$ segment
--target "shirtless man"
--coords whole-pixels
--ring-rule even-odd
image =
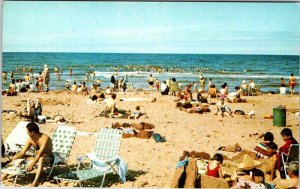
[[[147,81],[149,84],[149,90],[152,91],[153,89],[154,82],[155,80],[152,75],[151,73],[150,76],[147,80]]]
[[[275,189],[295,188],[298,188],[299,178],[299,162],[297,161],[291,161],[287,166],[287,173],[290,178],[291,179],[281,179],[280,174],[278,170],[276,172],[276,176],[277,176],[273,181],[273,182],[275,185]]]
[[[52,141],[50,137],[45,134],[40,132],[39,129],[38,125],[34,122],[29,122],[26,127],[29,137],[23,149],[13,157],[12,161],[16,160],[17,159],[24,158],[28,159],[30,164],[29,164],[26,169],[29,173],[33,170],[34,164],[38,166],[35,178],[32,184],[35,188],[38,184],[38,182],[44,166],[47,164],[52,164],[54,161],[54,157],[52,151]],[[32,145],[36,150],[36,152],[35,157],[29,157],[25,155],[28,150],[29,150]],[[1,179],[4,180],[7,178],[8,174],[2,174]]]

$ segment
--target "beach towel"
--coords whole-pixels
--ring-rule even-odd
[[[121,98],[120,101],[132,102],[139,101],[148,101],[150,102],[154,99],[150,98]]]
[[[259,143],[254,149],[255,152],[256,150],[257,154],[257,158],[262,158],[267,159],[273,155],[273,154],[275,154],[270,152],[268,147],[262,143]]]

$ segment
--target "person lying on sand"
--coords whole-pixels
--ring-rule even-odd
[[[191,102],[187,101],[188,102],[183,102],[181,101],[176,103],[176,107],[180,109],[180,110],[184,110],[189,113],[198,113],[202,114],[204,112],[210,112],[209,105],[205,103],[202,104],[201,102],[198,103],[196,102],[192,104]]]
[[[138,119],[140,116],[141,115],[140,106],[136,106],[134,113],[133,111],[132,114],[127,118],[130,119]]]

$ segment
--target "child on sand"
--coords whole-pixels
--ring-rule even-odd
[[[141,115],[140,106],[136,106],[136,111],[132,112],[132,114],[127,118],[130,119],[138,119],[140,116]]]
[[[232,115],[232,112],[230,108],[229,108],[225,102],[225,99],[224,98],[220,98],[220,102],[217,105],[217,113],[216,111],[215,115],[221,115],[219,116],[224,117],[224,115],[230,117],[232,117],[231,113]]]
[[[223,163],[223,156],[220,154],[218,153],[214,155],[211,160],[213,161],[209,163],[208,164],[206,169],[206,173],[209,177],[210,176],[218,178],[223,178],[223,176],[220,165]]]
[[[285,144],[279,148],[277,155],[277,168],[278,168],[280,172],[284,172],[283,167],[281,159],[281,153],[285,154],[286,155],[288,154],[290,146],[293,144],[298,144],[298,143],[293,136],[292,131],[288,128],[284,128],[281,132],[282,139],[285,141]]]
[[[160,84],[160,81],[157,79],[155,80],[156,92],[160,91],[159,90]]]

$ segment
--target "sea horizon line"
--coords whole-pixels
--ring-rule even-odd
[[[1,53],[50,53],[73,54],[149,54],[170,55],[226,55],[251,56],[300,56],[300,54],[248,54],[226,53],[179,53],[165,52],[161,53],[151,52],[63,52],[45,51],[41,52],[43,51],[37,52],[31,51],[25,52],[27,51],[7,51]]]

